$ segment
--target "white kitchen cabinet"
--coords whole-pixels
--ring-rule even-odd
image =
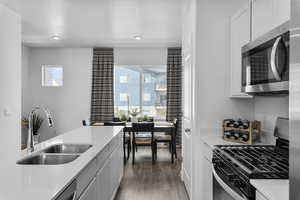
[[[199,195],[200,195],[199,199],[212,200],[213,200],[213,183],[212,164],[212,148],[205,143],[203,141],[201,144],[200,167],[201,171],[200,175],[201,175],[200,179]]]
[[[252,0],[252,38],[255,39],[260,36],[268,32],[274,28],[289,20],[290,18],[290,0]]]
[[[79,175],[77,179],[77,195],[79,196],[83,193],[85,189],[89,184],[93,178],[94,178],[96,174],[98,169],[97,168],[97,163],[96,159],[94,159],[87,165],[89,166],[85,167]]]
[[[291,0],[274,0],[275,8],[275,26],[278,25],[279,25],[289,20],[290,20],[291,10]]]
[[[253,39],[255,39],[260,36],[266,33],[274,27],[274,18],[273,20],[274,14],[274,0],[253,0],[252,3],[252,35]]]
[[[113,200],[119,186],[121,180],[123,176],[123,162],[122,143],[119,143],[119,144],[116,149],[115,149],[107,160],[103,167],[98,171],[97,176],[97,188],[98,188],[97,192],[98,200]]]
[[[80,200],[98,200],[97,195],[97,185],[96,178],[94,178],[85,190],[79,199]]]
[[[108,163],[107,161],[102,169],[101,168],[97,174],[97,192],[98,200],[110,200],[110,192],[109,192],[111,187],[110,170]]]
[[[251,7],[250,3],[236,13],[231,19],[231,31],[230,35],[231,37],[230,41],[231,45],[230,65],[231,78],[230,97],[233,98],[251,98],[251,96],[246,94],[241,91],[242,83],[241,85],[242,64],[241,47],[250,42],[251,38]]]
[[[113,200],[119,186],[121,180],[123,176],[123,162],[122,133],[121,133],[113,139],[110,143],[106,145],[96,158],[91,161],[82,171],[77,178],[77,197],[80,196],[79,200]]]
[[[264,196],[264,195],[257,191],[256,192],[256,200],[270,200]]]

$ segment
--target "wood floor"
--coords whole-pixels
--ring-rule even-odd
[[[140,148],[136,154],[136,163],[133,167],[131,161],[126,164],[124,171],[124,177],[119,190],[116,196],[115,200],[188,200],[184,185],[180,177],[181,164],[182,160],[180,155],[179,158],[174,164],[171,164],[170,159],[170,155],[167,149],[158,149],[158,159],[156,164],[152,166],[151,154],[150,149],[146,149]],[[181,155],[180,150],[178,150],[178,154]]]

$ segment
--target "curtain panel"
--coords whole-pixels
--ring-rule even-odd
[[[90,118],[91,122],[103,122],[112,121],[114,116],[114,91],[113,93],[114,87],[114,63],[113,48],[94,48],[93,53],[93,61],[92,82],[91,105],[91,114]]]
[[[181,140],[182,118],[182,61],[181,48],[168,48],[167,69],[167,113],[166,115],[167,121],[173,121],[175,117],[176,118],[178,119],[178,125],[177,136],[176,140],[177,144],[181,144]]]

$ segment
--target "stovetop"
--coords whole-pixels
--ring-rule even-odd
[[[249,178],[264,179],[288,179],[288,171],[289,167],[288,160],[288,154],[285,150],[279,149],[275,146],[267,145],[261,146],[263,145],[221,145],[216,147],[214,151],[215,155],[223,158],[223,163],[232,163],[233,168],[240,171],[244,174]]]

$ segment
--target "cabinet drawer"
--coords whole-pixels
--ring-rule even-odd
[[[77,179],[77,194],[79,197],[84,190],[89,184],[96,175],[98,169],[97,166],[97,160],[95,159],[89,163],[87,167],[85,167],[81,173],[79,175]]]

